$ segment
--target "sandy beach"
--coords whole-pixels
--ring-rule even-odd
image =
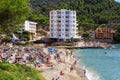
[[[0,59],[1,63],[3,61],[4,63],[4,61],[15,64],[17,63],[20,64],[25,64],[32,67],[36,68],[46,79],[47,80],[87,80],[86,75],[85,76],[86,72],[84,69],[76,67],[78,63],[76,59],[75,58],[74,54],[72,50],[60,48],[56,48],[54,52],[52,53],[50,52],[48,47],[44,48],[46,47],[32,46],[25,46],[27,47],[19,46],[14,46],[10,47],[6,46],[0,46],[1,50]]]
[[[45,80],[87,80],[86,76],[85,75],[84,70],[76,67],[75,65],[73,69],[70,73],[70,68],[71,66],[74,62],[75,61],[74,54],[70,55],[70,50],[67,50],[68,52],[68,56],[66,56],[66,50],[67,49],[58,49],[59,54],[60,52],[61,60],[64,60],[65,62],[58,63],[55,59],[54,61],[54,54],[51,55],[50,63],[51,62],[54,64],[53,69],[49,68],[45,68],[44,64],[42,67],[38,68],[37,68],[40,72],[41,70],[41,74],[47,79]],[[60,73],[61,71],[65,74],[62,76],[60,76]],[[44,49],[44,51],[47,51],[47,49]],[[59,78],[59,79],[56,78],[60,77]],[[49,52],[44,52],[47,53]]]

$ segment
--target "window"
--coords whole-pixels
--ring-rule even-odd
[[[51,20],[51,23],[53,23],[53,20]]]
[[[69,25],[66,25],[66,27],[69,27]]]
[[[53,19],[53,16],[51,16],[51,19]]]
[[[59,23],[62,21],[58,20],[56,21]]]
[[[72,13],[75,14],[75,12]]]
[[[66,18],[69,18],[69,16],[66,16]]]
[[[61,14],[61,12],[57,12],[57,14]]]
[[[70,35],[66,34],[64,35],[67,37]]]
[[[68,31],[68,29],[65,29],[65,31]]]
[[[61,25],[57,25],[57,27],[61,27]]]
[[[69,22],[69,20],[66,20],[66,22]]]
[[[68,10],[66,13],[67,14],[69,14]]]
[[[50,13],[53,14],[53,12]]]
[[[53,24],[51,24],[51,27],[53,27]]]
[[[62,34],[58,34],[58,37],[62,36],[60,35]]]
[[[61,18],[61,16],[57,16],[57,18]]]
[[[53,29],[50,30],[53,31]]]
[[[61,29],[56,30],[59,31],[61,31]]]
[[[51,36],[53,36],[53,33],[51,33]]]
[[[73,19],[75,19],[75,16],[73,16]]]

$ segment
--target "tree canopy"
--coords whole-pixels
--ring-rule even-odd
[[[19,28],[22,24],[22,22],[24,22],[29,12],[28,0],[0,0],[0,32],[3,33],[8,33],[13,32],[19,29]]]
[[[115,27],[117,31],[116,32],[115,36],[113,38],[114,41],[119,42],[120,42],[120,24],[119,24]]]
[[[30,0],[31,5],[33,9],[35,9],[39,7],[39,13],[40,13],[48,18],[44,18],[44,19],[46,22],[49,18],[49,11],[55,9],[66,9],[75,10],[77,13],[77,20],[79,25],[77,26],[79,27],[81,26],[85,29],[83,30],[96,29],[99,25],[104,24],[108,24],[106,23],[110,20],[120,20],[120,3],[118,3],[113,0]]]

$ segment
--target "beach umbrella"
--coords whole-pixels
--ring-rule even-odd
[[[48,48],[49,53],[50,52],[54,52],[55,50],[55,48],[51,47],[53,48]]]
[[[43,64],[42,63],[41,61],[39,61],[35,63],[39,64]]]
[[[26,60],[22,59],[22,62],[26,62]]]

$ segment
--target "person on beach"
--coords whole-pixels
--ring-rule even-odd
[[[70,72],[73,71],[73,64],[70,68]]]
[[[84,68],[84,76],[86,76],[86,70]]]
[[[58,74],[56,80],[58,80],[60,78],[60,74]]]
[[[70,58],[73,54],[73,51],[71,49]]]
[[[66,56],[68,56],[68,51],[66,51]]]
[[[73,64],[75,66],[77,62],[76,59]]]
[[[51,69],[54,69],[53,63],[51,66]]]
[[[54,60],[58,59],[57,58],[55,54],[54,56]]]
[[[64,74],[61,69],[60,74],[61,78]]]

